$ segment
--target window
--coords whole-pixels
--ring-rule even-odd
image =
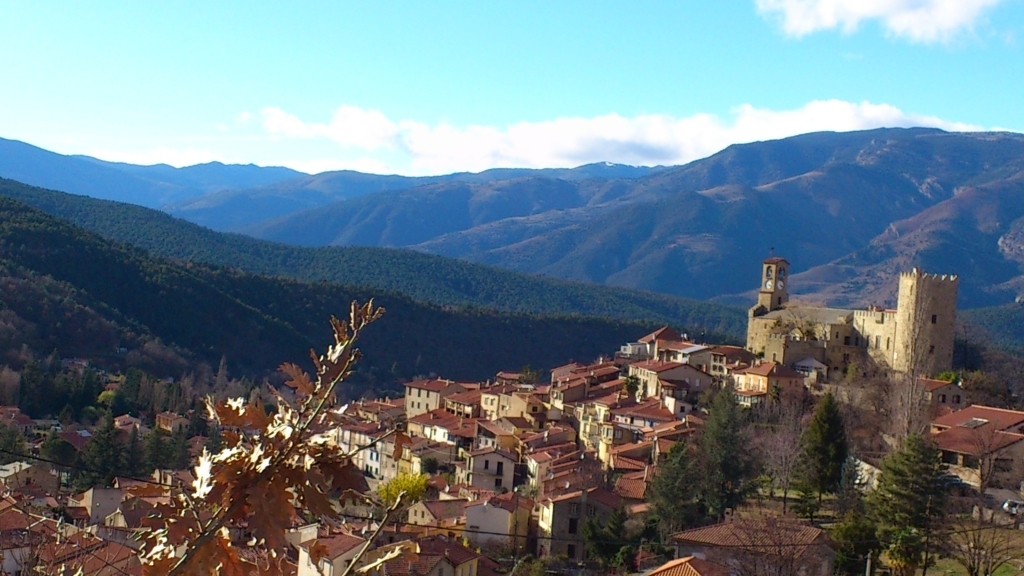
[[[777,300],[777,305],[780,306],[781,306],[782,302],[782,298],[780,297],[778,297]]]
[[[939,397],[939,402],[943,404],[945,404],[947,401],[947,395],[945,394],[940,394]]]
[[[931,322],[932,324],[936,324],[937,322],[937,315],[933,314],[931,317]]]
[[[488,470],[489,468],[489,460],[484,459],[484,470]]]
[[[855,336],[855,346],[858,346],[858,348],[861,344],[861,339],[858,335],[856,338]]]
[[[496,478],[494,482],[495,489],[496,488],[501,488],[502,486],[502,479],[500,478]]]
[[[576,503],[574,503],[570,505],[570,515],[574,516],[578,515],[579,511],[579,505]]]
[[[960,404],[961,400],[961,396],[959,395],[954,395],[953,398],[953,404]]]
[[[417,389],[417,397],[421,397],[422,395],[422,391],[421,389]]]
[[[572,544],[571,544],[567,546],[567,554],[570,559],[575,560],[576,558],[576,546]]]
[[[592,505],[588,505],[587,509],[587,513],[588,517],[593,518],[596,514],[596,510],[594,506]]]
[[[844,345],[850,345],[850,338],[849,336],[845,336],[843,340],[844,340]]]
[[[881,336],[879,335],[877,335],[875,341],[875,349],[880,349],[881,341]]]
[[[496,474],[501,475],[503,474],[503,462],[497,462],[496,465]]]
[[[889,350],[890,348],[891,342],[891,338],[887,337],[886,342],[886,348],[884,349]]]
[[[574,518],[569,518],[568,533],[571,534],[576,534],[578,531],[578,519]]]

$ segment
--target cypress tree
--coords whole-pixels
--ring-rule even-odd
[[[843,469],[848,457],[848,447],[843,420],[837,403],[832,394],[828,392],[818,406],[811,422],[802,439],[804,454],[803,474],[806,483],[816,491],[820,502],[823,494],[836,492],[840,485],[843,475]]]
[[[158,429],[155,429],[146,436],[144,444],[144,451],[146,468],[148,473],[152,473],[155,469],[165,469],[170,467],[170,461],[167,444],[164,432]]]
[[[702,477],[699,498],[712,516],[723,519],[727,510],[734,508],[743,502],[753,487],[752,482],[756,469],[742,433],[742,419],[741,410],[731,389],[726,389],[716,395],[709,409],[709,414],[698,444]]]

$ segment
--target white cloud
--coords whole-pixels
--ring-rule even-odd
[[[909,114],[890,104],[856,103],[839,100],[814,101],[794,110],[769,110],[746,104],[735,108],[727,120],[706,113],[680,118],[654,114],[629,118],[614,114],[588,118],[574,117],[538,122],[523,122],[504,127],[477,125],[459,127],[446,123],[432,125],[412,120],[393,121],[379,111],[343,106],[328,123],[307,122],[282,110],[272,108],[262,111],[265,131],[280,138],[307,139],[327,138],[348,147],[371,152],[382,149],[387,155],[371,155],[357,160],[339,161],[336,165],[372,171],[414,174],[436,174],[457,171],[477,171],[495,167],[569,167],[592,162],[607,161],[637,165],[680,164],[712,154],[731,144],[780,138],[815,131],[846,131],[885,127],[931,126],[955,131],[980,130],[984,128],[930,116]],[[283,163],[297,168],[298,163]]]
[[[223,154],[203,149],[185,148],[157,147],[144,150],[132,149],[128,150],[103,148],[88,150],[84,154],[103,160],[141,165],[167,164],[176,167],[181,167],[217,161],[228,163],[238,163],[240,160],[227,157]]]
[[[840,28],[847,33],[854,32],[862,21],[878,20],[889,34],[921,42],[931,42],[948,39],[961,30],[972,28],[984,11],[1005,0],[755,0],[760,14],[781,20],[782,28],[787,34],[799,37],[816,31]]]
[[[354,146],[371,150],[382,148],[393,148],[396,144],[395,138],[398,133],[399,128],[382,113],[372,109],[366,110],[352,106],[340,106],[328,124],[312,124],[303,122],[295,116],[277,108],[266,108],[261,111],[266,129],[270,134],[297,137],[324,136],[345,146]]]

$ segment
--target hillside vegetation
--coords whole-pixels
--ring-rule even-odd
[[[146,208],[39,189],[8,180],[0,180],[0,195],[14,198],[110,239],[143,248],[156,254],[180,260],[234,267],[253,273],[288,277],[311,282],[323,281],[401,293],[415,300],[449,306],[470,306],[536,315],[579,315],[668,324],[698,333],[719,334],[732,339],[741,338],[745,330],[745,312],[736,308],[646,292],[542,278],[407,250],[360,247],[330,248],[303,248],[258,240],[240,235],[219,233]]]
[[[546,368],[573,359],[588,359],[613,352],[621,343],[637,338],[655,325],[578,317],[543,317],[425,305],[396,293],[254,275],[235,270],[192,263],[176,263],[99,237],[9,198],[0,197],[0,271],[5,288],[0,294],[0,341],[5,362],[15,363],[29,355],[44,356],[56,349],[63,356],[99,354],[115,364],[147,351],[171,364],[203,361],[214,365],[224,354],[235,372],[262,375],[284,361],[302,361],[311,347],[329,339],[328,315],[346,313],[350,301],[374,298],[389,311],[361,343],[368,357],[361,370],[361,381],[371,383],[434,373],[453,378],[484,379],[503,369],[517,369],[526,364]],[[123,359],[115,350],[116,344],[126,348]]]

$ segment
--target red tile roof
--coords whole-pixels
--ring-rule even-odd
[[[1004,430],[1018,426],[1024,422],[1024,412],[976,405],[972,405],[962,410],[942,416],[932,421],[932,426],[945,427],[959,426],[973,419],[985,420],[999,430]]]
[[[919,381],[929,392],[933,392],[941,388],[952,385],[956,387],[955,383],[942,380],[938,380],[925,378],[920,378]]]
[[[983,426],[976,429],[957,427],[951,427],[931,436],[939,450],[982,457],[1003,449],[1024,439],[1024,434],[999,431],[987,426]]]
[[[764,520],[755,520],[735,520],[704,527],[691,529],[673,534],[670,538],[677,542],[706,545],[712,547],[723,547],[738,548],[751,547],[771,553],[772,548],[783,546],[796,552],[796,556],[803,554],[807,548],[816,542],[824,540],[824,533],[821,529],[790,521],[776,519]]]
[[[669,327],[665,326],[639,339],[639,342],[644,343],[651,343],[659,339],[672,340],[682,340],[681,336],[675,331]]]
[[[782,378],[801,378],[805,377],[800,373],[779,363],[769,361],[758,364],[739,370],[735,371],[736,374],[749,374],[761,376],[776,376]]]
[[[326,537],[320,538],[315,541],[316,544],[325,546],[327,550],[326,557],[332,560],[336,559],[351,551],[357,547],[365,543],[364,539],[351,535],[342,533],[338,533]],[[303,547],[308,549],[315,542],[311,541],[302,544]]]
[[[648,360],[640,362],[631,365],[641,369],[648,370],[657,373],[668,371],[686,365],[681,363],[656,360]]]
[[[672,560],[656,568],[652,571],[647,573],[646,576],[727,576],[731,573],[728,567],[692,556]]]
[[[440,392],[452,385],[454,383],[444,380],[432,379],[430,380],[418,380],[405,383],[405,387],[409,388],[422,389],[436,392]]]

